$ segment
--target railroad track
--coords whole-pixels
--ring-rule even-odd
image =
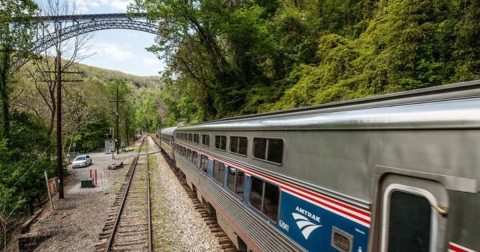
[[[107,221],[99,237],[100,242],[96,244],[95,251],[152,251],[151,207],[150,202],[150,188],[149,175],[148,154],[144,156],[140,156],[142,147],[148,139],[144,137],[137,155],[133,160],[127,173],[125,179],[115,200],[113,205],[110,209]]]
[[[228,237],[221,227],[218,225],[217,220],[215,215],[208,212],[208,211],[198,198],[196,193],[189,187],[184,177],[181,176],[180,172],[176,169],[166,153],[162,150],[161,152],[167,162],[174,173],[177,177],[186,192],[194,205],[195,209],[200,213],[206,224],[217,239],[222,249],[226,252],[242,252],[237,249],[233,243]],[[158,140],[154,136],[150,135],[151,139],[153,139],[155,144],[160,148],[160,144]]]

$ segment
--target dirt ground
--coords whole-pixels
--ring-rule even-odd
[[[109,208],[113,202],[135,153],[136,152],[129,152],[115,157],[112,161],[112,155],[103,153],[89,153],[94,163],[88,167],[72,169],[69,165],[68,170],[69,175],[65,177],[64,199],[59,200],[57,195],[53,196],[53,211],[48,203],[44,206],[46,208],[38,219],[31,227],[29,232],[22,236],[35,236],[45,234],[52,234],[51,238],[43,242],[35,251],[93,251],[106,220]],[[97,170],[97,185],[93,188],[80,188],[80,180],[89,177],[91,169],[93,178]],[[124,168],[116,170],[107,170],[109,164],[121,161],[124,163]]]
[[[113,161],[111,155],[100,153],[89,153],[93,160],[93,164],[88,167],[74,169],[68,167],[69,174],[65,180],[65,199],[59,200],[57,194],[53,198],[53,211],[49,203],[45,205],[45,209],[39,218],[31,227],[29,232],[23,236],[39,236],[48,234],[52,236],[37,247],[35,251],[95,251],[95,243],[99,243],[99,236],[105,224],[109,210],[113,203],[136,152],[132,151],[118,156]],[[207,251],[218,252],[222,251],[214,235],[209,230],[186,193],[160,153],[156,153],[148,158],[153,169],[151,173],[153,201],[152,205],[154,242],[154,251]],[[90,169],[93,176],[97,169],[97,186],[93,188],[80,188],[80,180],[90,176]],[[107,166],[112,163],[122,161],[125,167],[118,170],[108,170]],[[150,139],[148,145],[149,152],[158,152],[158,149]],[[138,147],[138,142],[133,147]],[[15,251],[18,251],[18,244]]]

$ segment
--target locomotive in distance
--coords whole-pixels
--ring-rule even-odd
[[[448,251],[463,252],[480,251],[480,194],[480,80],[461,83],[291,110],[218,120],[189,126],[166,128],[157,134],[161,141],[161,147],[187,182],[237,247],[243,251],[330,251],[335,252],[414,251]]]

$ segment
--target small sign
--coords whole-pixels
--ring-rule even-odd
[[[74,147],[76,147],[76,143],[75,142],[71,145]]]

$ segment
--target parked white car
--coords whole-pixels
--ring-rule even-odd
[[[86,155],[80,155],[82,156],[78,156],[73,160],[72,164],[72,168],[83,167],[85,167],[91,164],[92,164],[92,160],[90,156]]]

